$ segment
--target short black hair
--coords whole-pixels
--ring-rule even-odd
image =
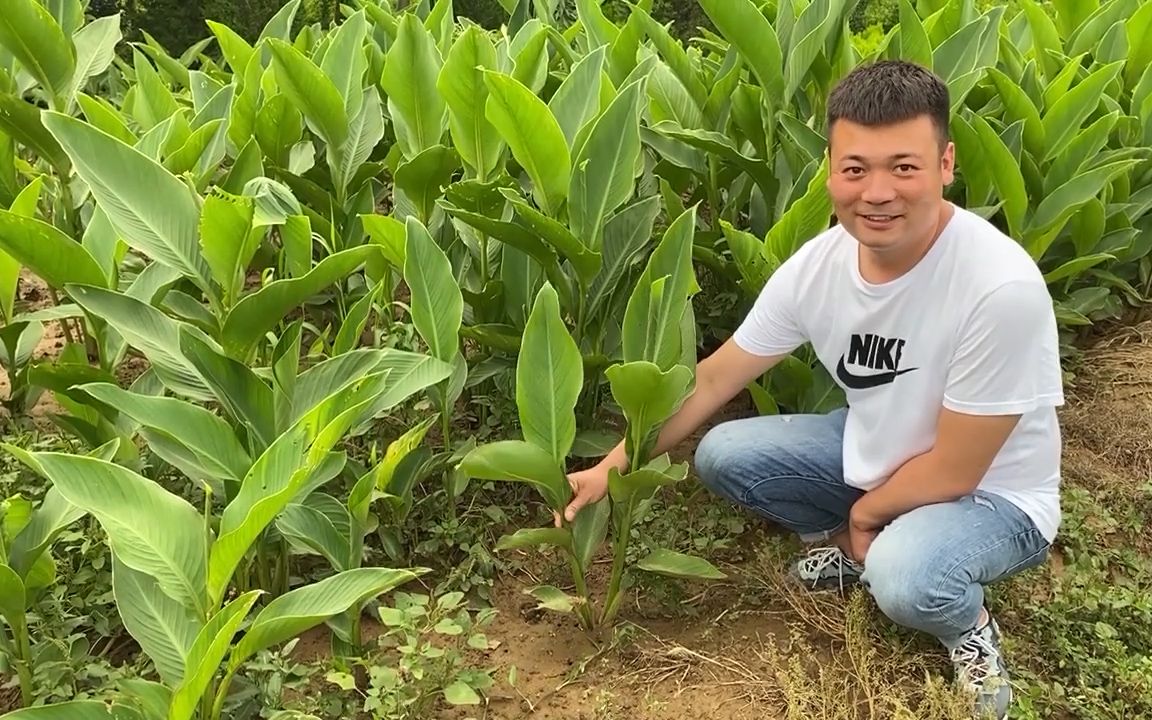
[[[856,67],[840,80],[829,95],[827,109],[827,126],[829,137],[835,120],[844,119],[857,124],[874,127],[909,121],[922,115],[928,115],[933,121],[939,134],[941,149],[949,143],[950,97],[946,82],[930,70],[916,63],[900,60],[882,60]]]

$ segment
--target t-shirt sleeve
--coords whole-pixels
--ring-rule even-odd
[[[943,405],[953,411],[977,415],[1022,414],[1043,406],[1062,404],[1064,400],[1056,325],[1051,298],[1043,282],[1037,280],[1008,282],[985,296],[964,328],[948,371]]]
[[[799,318],[797,303],[798,291],[797,277],[800,264],[798,254],[786,261],[769,277],[748,314],[735,331],[733,339],[740,348],[754,355],[766,356],[790,353],[805,342],[807,338]]]

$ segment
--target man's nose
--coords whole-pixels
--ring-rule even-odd
[[[890,175],[883,172],[874,172],[869,175],[865,182],[865,187],[860,198],[865,202],[872,204],[882,204],[895,199],[895,185]]]

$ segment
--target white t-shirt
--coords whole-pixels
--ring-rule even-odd
[[[907,460],[932,448],[940,407],[968,414],[1023,414],[978,487],[1008,499],[1028,514],[1048,541],[1054,540],[1061,518],[1059,490],[1061,439],[1056,410],[1064,401],[1056,322],[1051,298],[1039,268],[1019,244],[979,216],[958,206],[945,229],[923,259],[910,271],[889,283],[870,284],[859,275],[858,242],[838,224],[807,242],[772,275],[733,338],[742,349],[759,356],[791,352],[807,341],[846,394],[849,409],[844,436],[843,460],[846,483],[868,491],[881,484]]]

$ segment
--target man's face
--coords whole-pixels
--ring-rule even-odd
[[[909,121],[883,127],[868,127],[841,119],[835,122],[829,138],[830,174],[827,185],[839,223],[865,247],[874,252],[889,253],[916,248],[933,237],[941,217],[943,189],[953,181],[954,147],[950,142],[941,154],[938,134],[930,117],[925,115]]]

